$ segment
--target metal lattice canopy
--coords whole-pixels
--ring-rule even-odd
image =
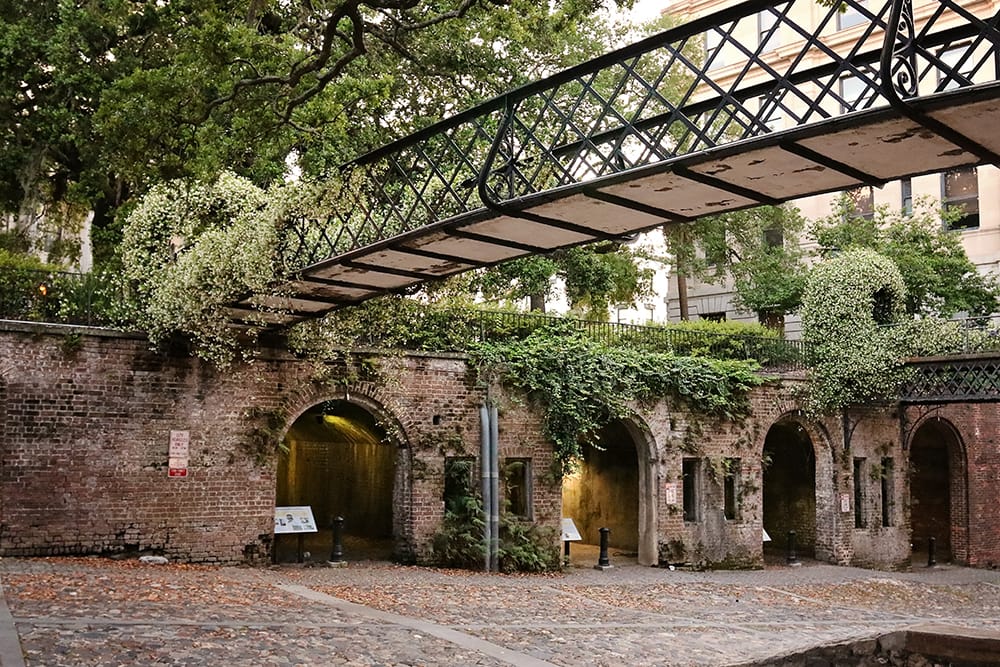
[[[340,205],[331,218],[292,220],[283,233],[280,258],[289,271],[282,297],[248,297],[230,308],[232,319],[261,318],[278,325],[316,317],[332,309],[478,267],[599,240],[618,239],[667,223],[683,222],[708,215],[986,162],[1000,164],[1000,59],[998,17],[978,15],[985,3],[844,0],[828,8],[813,0],[754,0],[685,24],[509,93],[346,163],[331,184]]]

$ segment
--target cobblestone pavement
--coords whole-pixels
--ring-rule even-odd
[[[581,564],[564,573],[526,576],[491,575],[360,562],[341,568],[286,566],[271,568],[227,568],[90,558],[0,559],[0,580],[9,613],[0,604],[0,663],[4,667],[82,665],[338,665],[361,666],[461,665],[728,665],[770,657],[822,644],[866,637],[929,621],[970,628],[1000,628],[1000,572],[948,567],[893,573],[812,564],[735,572],[696,572],[640,567],[626,560],[603,572]]]

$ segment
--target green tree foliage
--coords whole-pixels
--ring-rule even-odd
[[[268,194],[248,180],[225,172],[216,181],[205,183],[167,183],[151,189],[129,214],[121,246],[123,268],[122,277],[130,289],[134,311],[130,317],[133,325],[148,333],[152,343],[161,343],[176,331],[191,335],[200,355],[225,366],[239,348],[238,332],[229,326],[224,306],[248,293],[266,294],[276,272],[277,220],[282,219],[282,192],[276,187]]]
[[[835,251],[859,248],[869,248],[891,259],[898,268],[906,288],[906,311],[911,314],[949,317],[959,313],[986,315],[999,310],[1000,289],[995,276],[980,274],[965,252],[959,234],[947,231],[948,224],[961,216],[961,209],[939,210],[931,200],[916,200],[911,216],[887,207],[878,207],[871,218],[857,217],[848,197],[841,197],[836,203],[832,214],[814,223],[809,232],[819,245],[821,255],[829,255]]]
[[[790,205],[761,207],[703,218],[690,223],[667,225],[663,228],[668,251],[675,259],[675,272],[710,283],[720,283],[731,278],[735,289],[737,306],[761,313],[787,314],[799,308],[806,272],[805,257],[798,240],[806,222],[796,208]]]
[[[117,208],[156,183],[179,177],[214,178],[225,168],[264,186],[284,176],[287,156],[294,152],[306,173],[323,174],[334,165],[486,97],[605,50],[610,27],[595,15],[601,0],[538,3],[533,0],[337,0],[299,1],[265,0],[141,2],[137,0],[73,3],[60,0],[0,0],[0,188],[0,207],[16,227],[25,228],[44,220],[50,225],[77,224],[93,210],[97,238],[106,253],[118,239],[113,224]]]
[[[812,240],[818,248],[813,259],[821,260],[842,251],[867,248],[893,260],[906,286],[906,313],[947,318],[961,312],[980,316],[1000,310],[1000,289],[995,276],[980,274],[965,252],[959,234],[948,232],[948,223],[961,217],[961,209],[940,210],[930,199],[917,200],[910,215],[887,207],[877,207],[872,217],[859,216],[851,199],[845,195],[835,201],[830,215],[807,225],[797,210],[787,205],[780,207],[762,207],[663,228],[669,251],[676,257],[676,271],[709,283],[732,280],[738,307],[761,313],[790,313],[801,308],[803,290],[808,274],[807,255],[800,244],[801,239]]]
[[[626,245],[610,243],[597,243],[554,252],[547,256],[535,256],[516,260],[482,272],[468,285],[473,289],[477,289],[490,301],[507,303],[529,297],[533,310],[544,310],[545,300],[551,295],[556,277],[562,279],[572,315],[600,321],[608,319],[611,305],[621,303],[630,303],[651,294],[653,269],[642,266],[643,254]]]

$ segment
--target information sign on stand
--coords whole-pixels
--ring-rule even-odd
[[[275,534],[296,533],[318,532],[310,506],[292,506],[288,507],[275,507],[275,525],[274,530]]]
[[[318,532],[311,508],[311,506],[287,506],[275,508],[274,523],[275,536],[286,534],[297,534],[297,562],[301,564],[304,560],[304,537],[306,533],[314,533]],[[277,548],[273,554],[277,559]]]
[[[570,552],[570,541],[582,541],[582,537],[576,527],[572,518],[562,518],[561,523],[561,538],[564,544],[564,567],[571,567]]]

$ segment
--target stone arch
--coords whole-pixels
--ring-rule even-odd
[[[412,451],[405,426],[397,416],[398,412],[391,409],[392,401],[374,384],[363,382],[332,390],[327,387],[314,386],[298,393],[287,404],[285,426],[281,436],[285,440],[299,420],[326,403],[335,403],[343,406],[346,412],[359,411],[368,414],[378,427],[384,446],[392,447],[395,453],[392,457],[391,527],[394,558],[410,560],[414,552],[412,486]],[[345,521],[345,533],[350,534],[353,528]]]
[[[638,564],[651,566],[658,564],[658,497],[657,490],[660,477],[659,460],[655,439],[647,423],[637,413],[633,412],[621,421],[635,444],[638,468]]]
[[[580,471],[564,479],[563,493],[564,515],[574,519],[586,543],[597,544],[598,528],[611,527],[610,543],[613,548],[635,549],[640,564],[652,565],[657,563],[657,504],[656,491],[658,475],[654,439],[649,428],[638,415],[632,413],[607,425],[598,432],[599,447],[585,448]]]
[[[763,528],[768,531],[773,546],[780,548],[787,547],[787,530],[796,530],[798,546],[801,554],[833,562],[846,562],[847,556],[838,552],[836,536],[835,487],[836,483],[831,438],[823,425],[806,418],[801,409],[792,409],[778,414],[760,440],[759,449],[762,461],[761,518]],[[775,504],[783,502],[798,503],[797,510],[782,516],[776,512]],[[787,490],[794,498],[782,498],[782,480],[792,480]],[[789,456],[784,462],[775,460],[776,454]],[[796,479],[795,474],[806,475]]]
[[[949,420],[936,415],[928,415],[916,423],[906,444],[908,453],[908,502],[912,546],[914,550],[926,553],[928,537],[935,537],[937,559],[967,563],[969,558],[969,529],[967,459],[966,445],[958,428]]]

